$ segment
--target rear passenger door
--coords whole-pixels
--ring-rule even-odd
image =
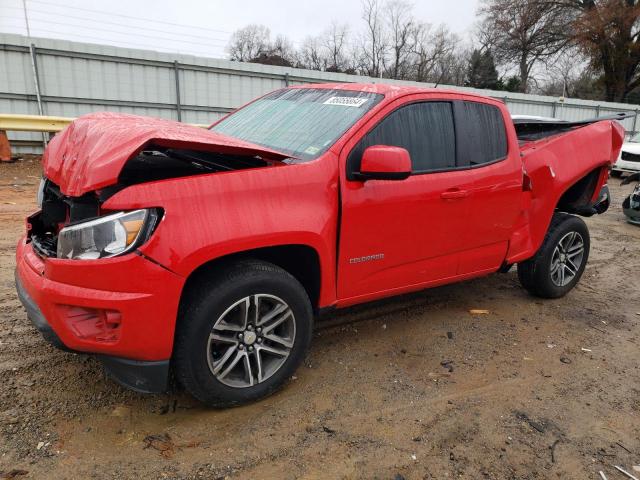
[[[452,101],[422,101],[416,96],[415,101],[391,104],[380,116],[371,120],[342,150],[340,164],[344,166],[346,177],[341,177],[342,212],[338,262],[338,296],[341,300],[352,299],[347,304],[410,290],[437,283],[456,276],[459,252],[463,249],[468,235],[468,198],[473,182],[469,171],[456,171],[456,138]],[[364,149],[374,145],[400,146],[408,150],[412,161],[412,175],[403,181],[378,180],[358,181],[349,174],[358,172]]]
[[[470,211],[467,228],[472,233],[464,249],[460,253],[458,274],[466,274],[495,270],[499,268],[504,260],[515,224],[521,211],[522,187],[522,165],[518,150],[510,153],[507,133],[502,112],[496,105],[465,100],[454,102],[459,162],[462,167],[467,166],[469,175],[474,181],[470,189]]]

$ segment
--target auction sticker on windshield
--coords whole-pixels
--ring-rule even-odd
[[[324,102],[325,105],[336,105],[352,107],[359,107],[368,101],[368,98],[346,97],[335,96],[331,97]]]

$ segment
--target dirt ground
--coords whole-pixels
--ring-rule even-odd
[[[620,204],[631,189],[612,179],[613,205],[607,214],[586,220],[592,232],[591,258],[581,283],[565,298],[550,302],[530,297],[519,285],[515,271],[355,308],[329,316],[318,323],[311,351],[304,365],[280,393],[256,404],[227,410],[207,410],[181,391],[147,396],[128,391],[105,378],[99,363],[91,357],[60,352],[47,344],[29,322],[14,293],[14,249],[27,213],[35,208],[35,193],[40,173],[38,160],[0,164],[0,478],[254,479],[259,478],[490,479],[597,479],[597,470],[604,470],[610,479],[624,478],[611,467],[618,464],[629,470],[640,463],[640,229],[624,222]],[[469,309],[487,309],[489,314],[472,315]]]

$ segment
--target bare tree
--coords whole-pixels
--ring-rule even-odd
[[[556,55],[546,66],[545,77],[541,83],[541,92],[545,94],[570,97],[573,96],[573,86],[585,70],[588,70],[588,61],[576,47],[568,47]]]
[[[569,18],[567,11],[560,3],[548,0],[484,0],[480,12],[483,18],[480,37],[493,42],[492,49],[498,59],[504,63],[515,65],[519,70],[522,91],[526,92],[530,83],[532,70],[539,63],[556,54],[567,45],[566,31]]]
[[[291,40],[284,35],[277,35],[274,41],[270,44],[268,49],[271,56],[278,56],[290,63],[294,63],[296,55],[295,49]]]
[[[244,61],[248,62],[254,59],[269,49],[270,37],[270,30],[264,25],[251,24],[234,32],[231,37],[230,41],[226,48],[228,55],[231,60]]]
[[[458,41],[457,37],[450,32],[443,24],[434,30],[430,24],[421,23],[416,25],[412,31],[412,37],[411,41],[412,49],[412,65],[413,71],[411,77],[415,80],[421,82],[426,82],[441,83],[441,77],[443,77],[443,68],[446,58],[451,56],[457,47]]]
[[[326,70],[327,66],[327,58],[324,51],[324,47],[322,41],[319,37],[311,37],[311,36],[304,39],[297,56],[298,58],[298,64],[303,67],[314,70]]]
[[[352,73],[356,72],[375,77],[385,77],[462,84],[466,67],[459,54],[454,52],[461,41],[444,26],[433,29],[428,24],[416,22],[413,18],[413,5],[404,0],[376,0],[362,0],[364,31],[355,45],[349,41],[349,26],[334,21],[320,36],[308,36],[297,51],[286,37],[280,35],[272,42],[267,27],[250,25],[234,33],[227,49],[231,59],[276,65],[296,66],[319,70]]]
[[[380,0],[363,0],[363,12],[362,17],[365,22],[366,26],[364,34],[362,38],[361,45],[362,54],[360,62],[366,74],[373,77],[379,77],[384,67],[387,47],[387,41],[384,29],[384,24],[382,18]]]
[[[414,26],[412,11],[412,5],[402,0],[392,0],[386,4],[385,13],[387,20],[387,25],[389,30],[390,48],[392,55],[391,65],[389,71],[389,77],[396,79],[403,79],[408,75],[409,65],[409,57],[411,53],[412,44],[411,43]]]
[[[250,62],[268,65],[284,66],[293,67],[296,61],[297,53],[294,49],[293,45],[289,39],[282,35],[278,35],[275,40],[267,45],[265,49],[261,51],[258,55],[250,60]]]
[[[326,50],[326,54],[328,58],[328,62],[327,70],[336,72],[340,72],[348,70],[349,66],[346,54],[348,46],[349,28],[347,24],[338,24],[335,20],[323,34],[323,45]]]
[[[467,77],[467,69],[472,51],[466,48],[461,48],[459,40],[454,36],[456,46],[452,50],[451,52],[443,56],[439,61],[437,65],[438,79],[435,81],[440,84],[463,86]]]

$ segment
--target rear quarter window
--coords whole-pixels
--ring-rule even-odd
[[[455,102],[458,132],[459,166],[475,166],[494,162],[506,158],[508,151],[508,147],[505,124],[501,110],[495,106],[482,103],[467,101]]]

